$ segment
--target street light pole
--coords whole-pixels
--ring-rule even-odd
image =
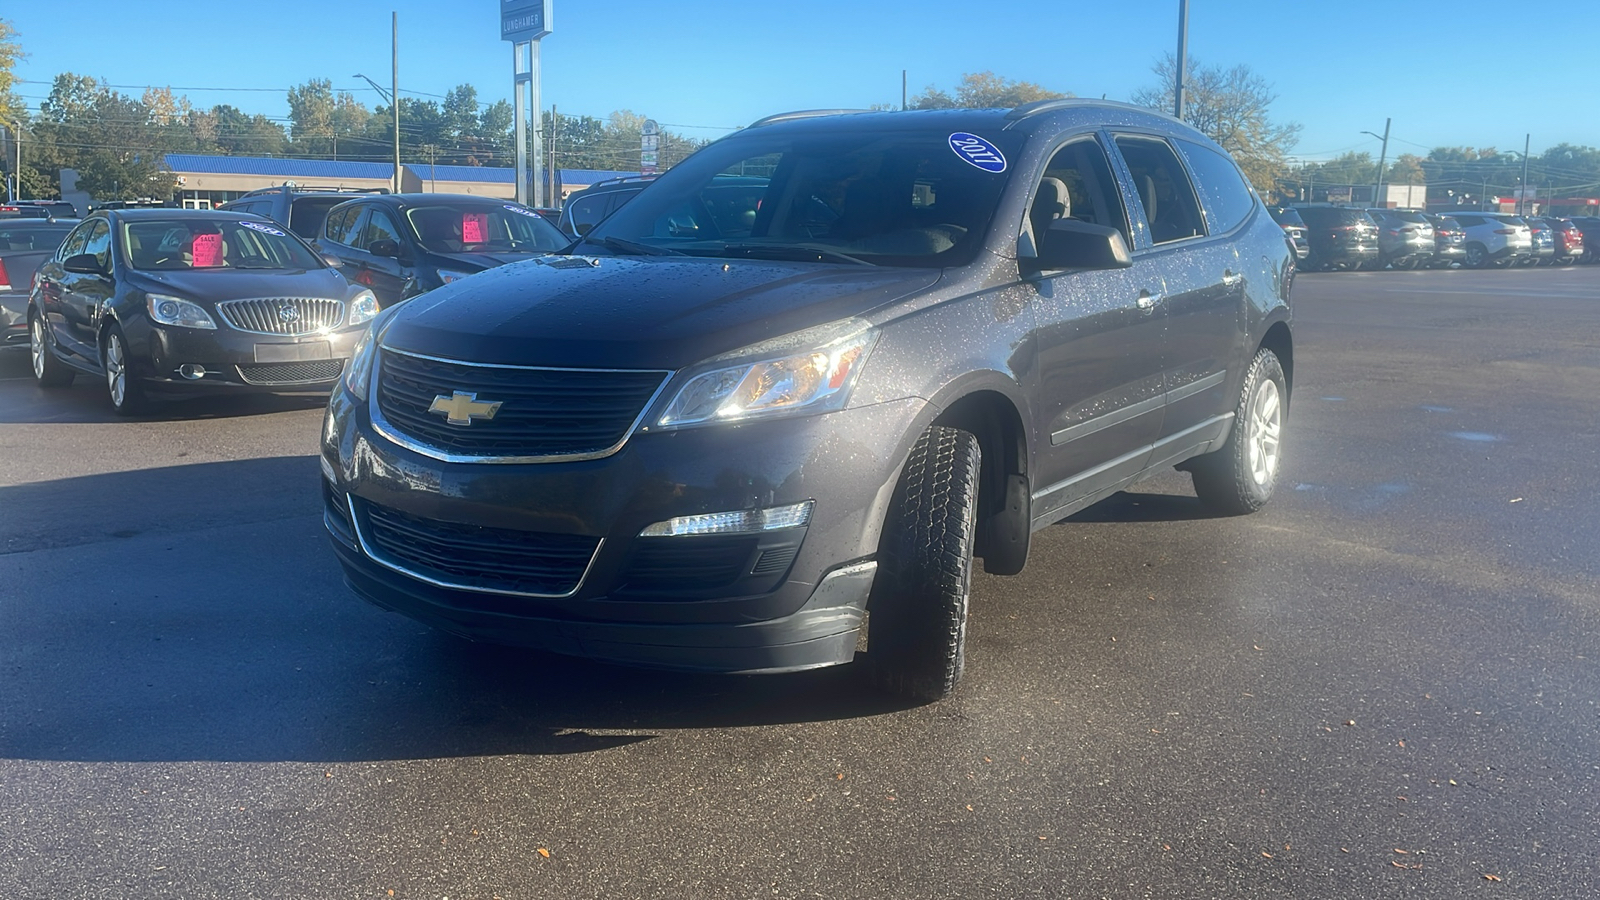
[[[398,87],[398,14],[396,10],[392,15],[392,84],[391,82],[393,125],[393,191],[400,194],[402,187],[402,178],[400,164],[400,117]]]
[[[1381,136],[1371,131],[1363,131],[1362,133],[1371,135],[1376,138],[1380,138],[1382,142],[1382,148],[1377,173],[1377,179],[1375,184],[1373,202],[1374,207],[1381,207],[1386,206],[1379,195],[1382,190],[1388,143],[1392,118],[1386,118],[1385,132]]]
[[[1526,195],[1528,190],[1528,183],[1529,165],[1528,154],[1531,142],[1531,134],[1525,134],[1525,148],[1523,152],[1522,190],[1519,194],[1518,211],[1520,216],[1523,206],[1523,199]]]
[[[1182,121],[1184,115],[1185,95],[1185,76],[1186,72],[1188,0],[1179,0],[1179,15],[1178,38],[1174,91],[1174,117]]]

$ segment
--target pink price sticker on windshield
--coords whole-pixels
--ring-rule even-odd
[[[192,258],[191,267],[196,268],[217,267],[222,265],[222,234],[196,234],[193,239]]]
[[[487,237],[488,213],[462,213],[462,243],[467,244],[487,243]]]

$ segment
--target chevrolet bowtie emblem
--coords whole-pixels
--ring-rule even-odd
[[[451,395],[439,395],[435,397],[428,411],[445,415],[447,423],[453,425],[470,426],[474,419],[491,420],[502,405],[502,401],[478,401],[476,393],[456,391]]]

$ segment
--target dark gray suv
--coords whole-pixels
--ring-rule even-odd
[[[1031,533],[1171,465],[1190,471],[1199,497],[1218,513],[1248,513],[1268,502],[1277,480],[1293,370],[1289,301],[1294,263],[1284,237],[1226,153],[1197,132],[1160,114],[1113,103],[1065,100],[1006,110],[777,115],[708,146],[662,176],[568,252],[490,270],[380,313],[330,404],[321,447],[327,527],[351,588],[373,602],[466,637],[636,664],[720,672],[782,672],[851,662],[870,618],[863,668],[888,689],[922,700],[947,695],[961,675],[973,559],[991,572],[1014,575],[1025,566]],[[732,176],[765,180],[761,191],[721,189]]]

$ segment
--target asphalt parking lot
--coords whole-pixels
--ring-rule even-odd
[[[779,678],[715,678],[634,671],[465,644],[359,602],[344,589],[321,527],[315,452],[322,401],[295,396],[185,401],[148,420],[115,421],[98,383],[46,394],[30,382],[25,354],[0,355],[0,898],[984,897],[1116,898],[1585,897],[1600,883],[1593,824],[1600,819],[1600,508],[1593,502],[1600,450],[1600,268],[1302,275],[1296,284],[1297,374],[1280,495],[1252,518],[1203,519],[1184,475],[1161,476],[1038,534],[1024,575],[976,581],[966,681],[951,700],[913,708],[864,692],[847,668]]]

